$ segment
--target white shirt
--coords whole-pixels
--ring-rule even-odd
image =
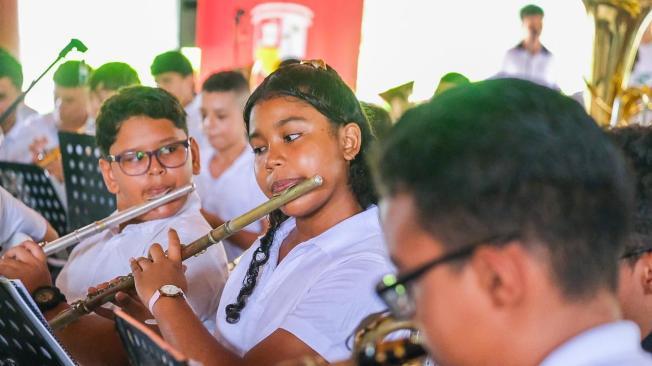
[[[186,118],[189,135],[199,141],[203,143],[202,117],[201,112],[202,98],[202,94],[198,93],[189,104],[187,104],[184,108],[187,114]]]
[[[646,353],[640,346],[640,330],[634,323],[627,321],[619,321],[598,326],[581,333],[561,345],[546,357],[540,366],[626,366],[652,365],[652,356]]]
[[[209,169],[210,163],[215,153],[201,155],[201,172],[195,180],[202,203],[202,208],[212,214],[216,215],[223,220],[229,220],[242,214],[268,200],[256,182],[254,170],[254,155],[252,150],[248,145],[237,159],[217,178],[212,177]],[[232,261],[241,255],[243,250],[228,240],[223,241],[228,260]],[[262,229],[261,221],[257,221],[244,229],[254,233],[260,233]]]
[[[55,139],[57,133],[55,124],[47,120],[43,120],[34,110],[24,105],[18,107],[15,124],[4,137],[4,139],[0,145],[0,161],[28,164],[32,164],[32,154],[29,148],[33,141],[37,138],[47,137],[49,141],[54,134]],[[50,147],[53,148],[58,145],[55,144]]]
[[[0,252],[26,239],[40,240],[45,236],[47,229],[47,222],[42,216],[32,209],[27,206],[7,192],[4,188],[0,187]]]
[[[551,52],[543,46],[538,53],[533,54],[524,48],[523,43],[521,43],[513,48],[508,50],[503,60],[502,68],[496,77],[513,77],[528,80],[558,90],[554,68],[554,58]]]
[[[115,229],[107,230],[83,241],[74,248],[67,262],[57,279],[56,285],[70,302],[85,297],[88,288],[110,280],[118,276],[130,273],[129,258],[147,257],[150,246],[154,243],[160,243],[165,250],[168,245],[168,228],[176,229],[183,243],[187,244],[205,235],[210,231],[210,227],[200,213],[200,202],[196,193],[192,193],[184,206],[175,216],[141,223],[128,225],[120,232]],[[214,321],[219,297],[227,276],[226,259],[222,247],[214,245],[201,255],[184,261],[187,267],[186,274],[189,287],[187,294],[189,302],[202,322],[211,331],[215,328]]]
[[[374,292],[375,285],[382,276],[395,270],[389,260],[379,220],[376,205],[341,222],[319,235],[297,246],[278,265],[278,256],[281,243],[295,227],[295,221],[292,217],[282,224],[276,233],[267,263],[261,268],[257,284],[244,309],[238,323],[230,324],[226,322],[225,307],[235,301],[255,249],[260,245],[258,241],[245,252],[240,262],[231,274],[223,292],[218,311],[216,338],[242,356],[279,328],[291,333],[330,362],[349,358],[352,354],[346,343],[348,338],[362,319],[385,308]]]
[[[638,49],[638,53],[637,60],[635,64],[630,78],[629,85],[633,86],[652,85],[652,43],[641,43]]]

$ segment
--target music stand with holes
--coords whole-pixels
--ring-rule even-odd
[[[115,197],[106,188],[99,167],[98,160],[101,154],[93,136],[81,134],[58,132],[65,180],[68,209],[68,225],[69,231],[85,226],[95,221],[105,218],[116,210]]]
[[[0,185],[15,197],[42,215],[57,231],[61,235],[67,233],[66,214],[65,210],[52,184],[45,171],[36,165],[32,165],[4,162],[0,162]]]
[[[160,365],[169,366],[179,366],[188,365],[187,358],[166,342],[157,334],[146,326],[119,309],[115,309],[115,321],[118,332],[124,346],[127,351],[129,360],[132,365],[156,366]]]
[[[63,365],[67,366],[76,364],[55,338],[42,315],[26,289],[19,280],[9,280],[0,276],[0,365]]]

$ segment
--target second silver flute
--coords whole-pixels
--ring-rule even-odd
[[[106,218],[95,222],[74,231],[60,238],[50,242],[43,242],[39,243],[47,256],[51,255],[78,243],[87,238],[104,230],[124,223],[140,216],[152,210],[189,194],[195,190],[195,183],[190,183],[155,199],[122,211],[117,212]]]

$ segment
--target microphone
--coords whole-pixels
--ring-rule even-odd
[[[78,39],[73,38],[61,51],[59,54],[59,58],[64,58],[72,49],[76,49],[80,52],[86,52],[88,48]]]

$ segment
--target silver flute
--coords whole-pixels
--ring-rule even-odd
[[[190,183],[155,199],[122,211],[117,212],[106,218],[95,222],[74,231],[60,238],[50,242],[43,242],[39,243],[47,256],[58,252],[76,244],[87,238],[107,229],[114,227],[138,217],[152,210],[189,194],[194,191],[196,187],[194,183]]]

